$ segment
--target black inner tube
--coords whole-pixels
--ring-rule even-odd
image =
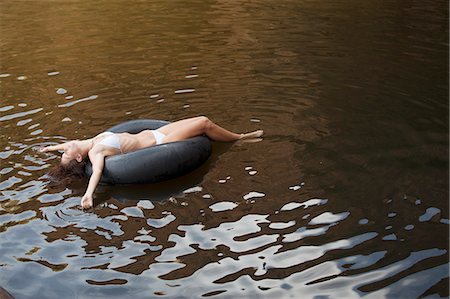
[[[209,157],[211,153],[211,141],[205,136],[198,136],[184,140],[157,145],[128,153],[106,157],[105,164],[100,182],[103,184],[130,184],[153,183],[160,182],[181,176],[190,172],[202,165]],[[144,119],[142,120],[133,120],[122,123],[105,130],[110,132],[119,133],[127,132],[135,134],[147,129],[156,129],[169,123],[170,122],[159,120]],[[86,176],[90,177],[92,173],[92,164],[88,162],[85,169]]]

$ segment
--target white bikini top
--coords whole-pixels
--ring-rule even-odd
[[[98,144],[99,144],[110,147],[115,148],[121,151],[122,153],[119,136],[116,134],[115,133],[106,131],[98,135],[97,136],[97,137],[102,136],[107,136],[101,140]]]

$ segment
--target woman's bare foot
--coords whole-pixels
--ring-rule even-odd
[[[253,132],[242,134],[240,134],[240,140],[251,139],[258,138],[262,136],[264,132],[262,131],[264,130],[258,130]]]

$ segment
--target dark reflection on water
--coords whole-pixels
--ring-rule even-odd
[[[0,133],[0,284],[18,298],[80,298],[167,297],[186,298],[287,297],[376,298],[445,297],[449,295],[448,220],[448,6],[443,0],[431,3],[390,1],[372,2],[251,1],[137,2],[116,1],[38,2],[1,2]],[[178,180],[147,186],[103,186],[98,189],[95,209],[87,214],[80,210],[79,201],[87,182],[81,181],[66,186],[50,184],[44,175],[58,160],[56,155],[39,153],[37,149],[46,144],[93,135],[118,122],[136,118],[178,119],[204,113],[220,124],[237,132],[262,128],[267,134],[261,143],[228,145],[214,144],[214,155],[202,168]]]

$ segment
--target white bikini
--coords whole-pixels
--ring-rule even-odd
[[[162,143],[163,143],[163,139],[167,136],[166,135],[156,130],[150,130],[153,134],[155,138],[156,142],[156,145],[158,145]]]
[[[106,131],[96,136],[98,137],[101,136],[107,136],[101,140],[98,144],[118,149],[122,154],[122,151],[120,143],[120,139],[118,135],[112,132]],[[166,136],[166,135],[156,130],[150,130],[153,134],[157,145],[161,144]]]
[[[101,140],[98,144],[114,148],[118,149],[122,154],[122,150],[120,144],[120,140],[118,135],[112,132],[107,131],[98,135],[97,137],[102,136],[107,136]]]

